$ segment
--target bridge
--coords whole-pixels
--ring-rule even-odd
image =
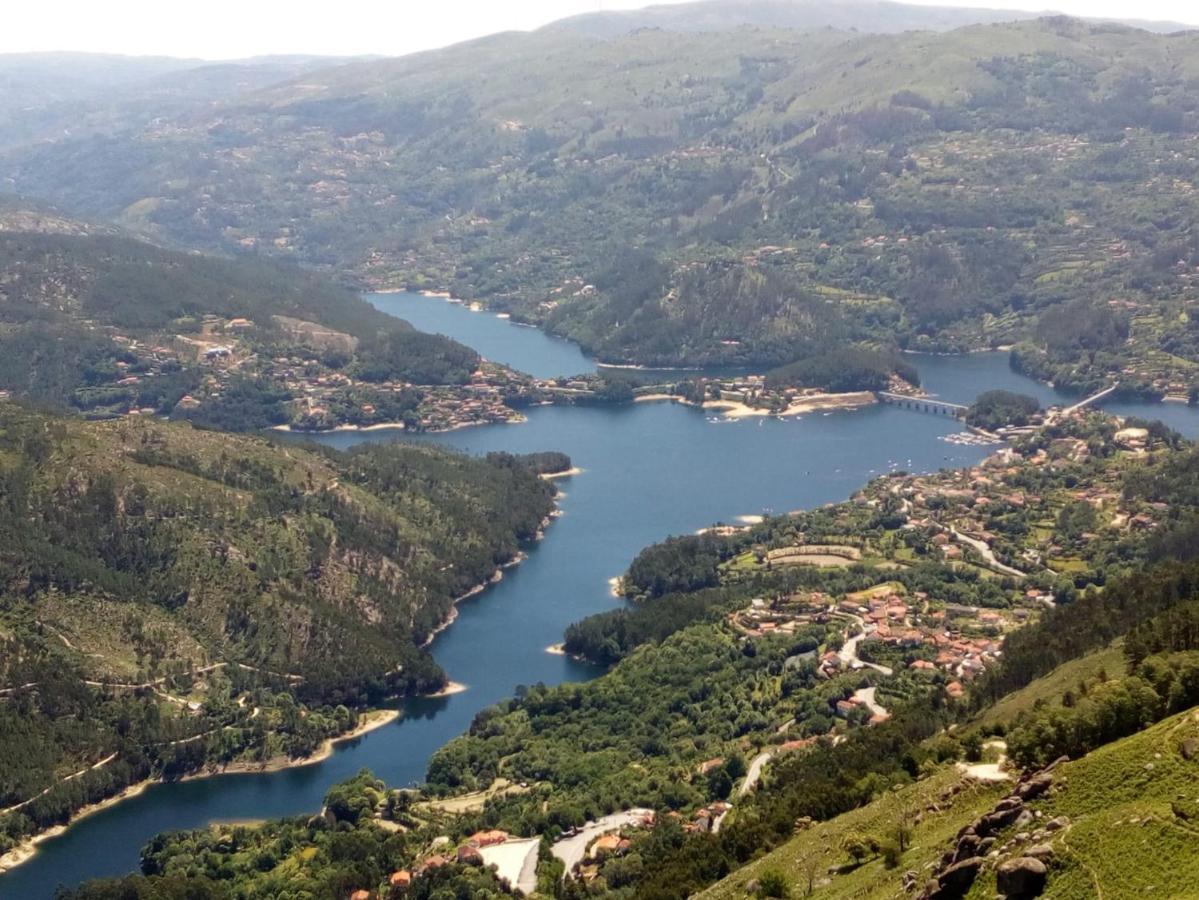
[[[1113,393],[1119,386],[1121,382],[1117,381],[1110,386],[1098,392],[1067,408],[1062,411],[1062,416],[1065,417],[1096,402]]]
[[[881,402],[920,412],[947,416],[959,419],[964,419],[968,410],[967,406],[929,398],[916,397],[880,391],[875,393]]]

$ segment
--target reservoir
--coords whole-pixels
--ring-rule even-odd
[[[252,820],[316,812],[328,787],[366,767],[394,787],[422,781],[430,754],[467,728],[477,711],[513,693],[517,685],[588,679],[599,670],[546,652],[571,622],[621,602],[610,595],[608,579],[621,574],[640,548],[663,538],[741,516],[778,513],[844,499],[870,478],[894,470],[924,471],[975,464],[995,448],[950,444],[944,438],[962,429],[954,420],[883,405],[842,412],[813,413],[785,420],[754,418],[729,422],[704,411],[667,402],[649,402],[620,407],[540,407],[529,410],[527,423],[482,427],[417,438],[467,452],[562,450],[583,473],[560,481],[562,513],[521,566],[508,570],[503,581],[462,604],[457,621],[438,636],[431,649],[448,676],[469,689],[447,698],[407,700],[400,720],[340,747],[322,764],[267,774],[232,775],[150,787],[139,796],[87,818],[57,838],[43,843],[33,859],[0,878],[0,898],[49,899],[57,886],[136,870],[140,846],[159,831],[200,827],[213,821]],[[371,297],[380,308],[480,349],[484,355],[544,377],[595,369],[575,346],[488,314],[433,298],[392,294]],[[978,354],[961,357],[915,356],[926,387],[946,400],[967,404],[982,390],[1005,388],[1035,394],[1045,403],[1068,399],[1009,370],[1006,354]],[[1163,419],[1192,438],[1199,433],[1199,411],[1173,404],[1124,404],[1110,407],[1121,414]],[[347,447],[364,440],[401,440],[400,432],[340,433],[321,437],[330,446]]]

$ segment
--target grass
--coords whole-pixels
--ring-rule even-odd
[[[962,823],[992,808],[1006,790],[1005,786],[973,784],[947,801],[939,796],[949,786],[962,782],[962,775],[949,766],[922,781],[885,794],[870,805],[808,828],[786,844],[699,895],[706,900],[746,897],[744,885],[767,871],[778,870],[791,882],[794,896],[804,896],[810,870],[815,875],[817,897],[893,898],[899,891],[901,872],[911,869],[919,870],[940,856],[947,841],[956,834]],[[852,862],[842,846],[846,836],[857,833],[887,839],[903,815],[918,813],[921,820],[913,826],[911,845],[896,869],[887,869],[878,857],[842,874],[829,875],[829,870]],[[926,808],[935,803],[939,809],[933,813]]]
[[[1057,768],[1052,791],[1029,805],[1042,821],[1066,816],[1067,826],[1043,838],[1054,850],[1045,897],[1057,900],[1123,900],[1136,897],[1199,898],[1199,758],[1186,760],[1179,749],[1186,739],[1199,739],[1199,708],[1194,708]],[[917,783],[886,794],[866,807],[810,827],[779,848],[729,876],[699,896],[708,900],[746,897],[745,884],[770,870],[781,872],[790,882],[793,896],[806,896],[810,876],[817,898],[890,898],[902,895],[901,874],[909,869],[927,875],[926,867],[948,849],[958,830],[992,807],[1010,789],[1009,785],[972,785],[946,801],[941,793],[962,777],[950,766]],[[888,838],[903,814],[920,811],[919,821],[913,820],[912,843],[896,868],[886,869],[879,858],[852,869],[842,842],[854,833]],[[1055,683],[1097,667],[1119,650],[1113,647],[1078,662],[1071,671],[1066,665],[1023,694],[1025,703],[1035,694],[1049,696]],[[967,895],[968,900],[991,900],[997,894],[993,866],[986,866]],[[1015,826],[999,836],[1000,846],[1013,835]]]
[[[1009,695],[983,712],[976,720],[977,726],[986,727],[1010,723],[1021,713],[1031,711],[1038,702],[1057,703],[1067,689],[1076,689],[1079,682],[1095,680],[1102,669],[1112,678],[1126,670],[1121,641],[1112,646],[1064,664],[1020,690]]]
[[[488,800],[499,797],[525,793],[531,789],[498,777],[487,789],[442,800],[436,800],[419,805],[418,809],[459,815],[481,812]]]

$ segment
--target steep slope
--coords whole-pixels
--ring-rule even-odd
[[[189,650],[179,657],[196,665],[219,658],[302,675],[306,682],[398,688],[436,684],[439,674],[418,647],[445,618],[454,597],[485,581],[518,553],[519,541],[533,537],[552,507],[553,489],[516,461],[481,462],[420,446],[376,446],[345,454],[276,446],[268,442],[138,419],[102,424],[43,417],[7,403],[0,407],[3,471],[5,588],[19,615],[40,617],[39,603],[51,604],[54,621],[87,662],[90,624],[102,629],[115,617],[93,614],[105,606],[162,617]],[[87,665],[125,675],[117,658],[97,657]]]
[[[538,533],[553,509],[554,488],[511,456],[478,461],[427,447],[380,446],[339,454],[137,419],[100,423],[54,418],[0,402],[0,770],[0,855],[25,836],[66,821],[74,811],[148,777],[177,777],[205,767],[306,756],[327,738],[355,727],[358,707],[398,695],[439,689],[446,677],[422,646],[449,615],[456,598],[491,579]]]

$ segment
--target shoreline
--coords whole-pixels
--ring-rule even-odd
[[[235,762],[217,770],[192,773],[177,780],[184,782],[237,774],[265,774],[322,763],[332,756],[337,745],[360,737],[398,719],[401,712],[397,709],[367,711],[358,725],[348,732],[325,739],[313,754],[302,758],[275,757],[261,763]],[[0,876],[35,857],[40,844],[63,835],[73,826],[89,817],[140,795],[152,785],[171,783],[159,778],[150,778],[130,785],[112,796],[84,806],[72,813],[66,823],[53,826],[27,838],[0,857]]]
[[[464,692],[469,689],[467,685],[453,681],[448,681],[445,687],[436,692],[426,694],[421,696],[431,699],[435,699],[453,696]]]
[[[576,466],[571,467],[571,468],[557,472],[542,473],[538,476],[544,480],[554,480],[554,479],[571,477],[582,474],[585,470]]]
[[[330,758],[338,744],[351,741],[397,720],[400,715],[399,709],[378,709],[365,712],[356,728],[342,734],[326,738],[313,754],[300,758],[276,757],[260,762],[239,761],[231,763],[219,769],[189,774],[178,780],[184,782],[226,775],[255,774],[266,774],[318,764]]]
[[[753,417],[776,417],[780,418],[818,411],[850,410],[877,404],[877,397],[870,390],[840,393],[819,393],[798,398],[782,410],[752,407],[740,401],[728,400],[708,400],[700,404],[675,395],[663,394],[647,394],[635,397],[634,402],[653,402],[670,401],[686,406],[708,410],[723,410],[727,419],[736,420]]]

